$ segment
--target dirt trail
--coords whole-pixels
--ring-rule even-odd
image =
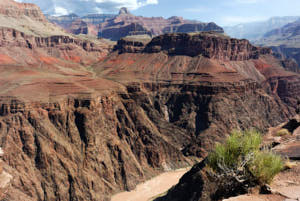
[[[174,185],[178,183],[180,178],[191,168],[184,168],[186,169],[181,169],[164,173],[148,181],[137,186],[138,187],[134,190],[129,192],[124,192],[117,194],[112,197],[111,201],[147,201],[151,200],[151,198],[155,197],[165,192],[169,189]]]

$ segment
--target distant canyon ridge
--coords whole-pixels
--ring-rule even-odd
[[[119,40],[120,38],[132,35],[145,35],[150,37],[159,35],[167,33],[190,32],[209,31],[213,31],[221,33],[224,33],[224,29],[212,22],[208,23],[198,22],[200,21],[188,20],[184,19],[181,17],[174,16],[167,19],[160,17],[149,17],[135,16],[129,12],[127,8],[123,7],[125,8],[121,8],[118,15],[106,14],[97,14],[80,17],[75,14],[66,15],[57,17],[53,16],[47,16],[48,20],[60,26],[66,30],[70,33],[75,34],[85,34],[93,36],[97,36],[103,38],[109,39],[115,41]]]
[[[135,16],[129,12],[127,8],[121,8],[118,14],[91,14],[81,17],[75,14],[71,14],[62,16],[46,16],[49,21],[61,27],[69,33],[77,35],[81,34],[99,38],[103,38],[115,41],[127,36],[132,36],[141,35],[145,38],[150,38],[163,34],[170,33],[184,33],[208,31],[214,31],[220,33],[224,33],[234,38],[250,40],[253,44],[261,46],[270,47],[273,51],[274,55],[280,59],[286,62],[282,64],[288,69],[295,72],[299,72],[300,56],[300,44],[299,37],[300,24],[299,22],[300,16],[273,17],[265,21],[246,23],[233,26],[228,26],[223,28],[212,22],[208,23],[192,20],[188,20],[181,17],[175,16],[166,19],[162,17],[149,17]]]
[[[270,47],[277,58],[281,59],[286,60],[283,64],[286,68],[290,70],[295,72],[299,72],[300,56],[300,16],[286,16],[284,17],[274,17],[269,19],[269,20],[257,22],[239,24],[239,25],[228,27],[224,27],[225,33],[233,37],[237,38],[242,39],[242,38],[250,40],[253,44],[266,47]]]

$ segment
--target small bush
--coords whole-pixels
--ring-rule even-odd
[[[279,130],[276,134],[276,135],[281,137],[284,136],[291,135],[291,134],[288,129],[283,129]]]
[[[249,165],[249,169],[253,175],[261,185],[262,184],[270,183],[276,174],[278,174],[284,168],[284,164],[281,157],[272,153],[273,152],[267,151],[259,151],[261,152],[256,152],[255,156],[253,160]]]
[[[241,132],[237,131],[232,132],[224,144],[216,144],[215,151],[210,153],[208,157],[208,165],[216,172],[222,175],[226,174],[235,175],[238,181],[240,179],[244,181],[247,180],[250,182],[254,181],[261,184],[269,183],[277,173],[283,169],[283,162],[280,156],[275,155],[269,151],[264,150],[260,150],[262,141],[262,138],[260,133],[251,129],[250,131]]]

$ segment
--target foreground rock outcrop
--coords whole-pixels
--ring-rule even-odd
[[[179,183],[169,190],[165,196],[155,199],[155,201],[205,201],[222,200],[223,198],[227,198],[236,195],[238,195],[245,192],[243,188],[239,189],[238,186],[228,186],[225,184],[234,183],[234,181],[223,180],[225,178],[218,178],[214,176],[212,172],[206,164],[205,160],[200,163],[196,165],[187,173],[180,179]],[[233,193],[232,188],[235,188]]]
[[[228,187],[224,181],[216,179],[210,172],[209,168],[205,167],[205,165],[202,161],[202,163],[196,165],[187,173],[181,178],[179,183],[169,190],[166,195],[155,199],[155,201],[200,201],[213,200],[236,201],[275,201],[297,201],[300,197],[300,182],[299,178],[300,174],[300,164],[295,162],[293,167],[278,174],[270,186],[268,186],[270,192],[261,192],[259,188],[249,188],[249,192],[245,194],[245,191],[238,191],[242,189],[236,188],[234,192],[232,192],[232,187]],[[239,195],[241,193],[244,195]],[[221,199],[225,197],[226,199]]]
[[[281,155],[285,160],[285,169],[280,172],[269,185],[263,187],[254,185],[246,179],[239,179],[234,171],[216,175],[212,169],[208,164],[208,159],[206,159],[196,165],[180,179],[179,183],[171,188],[165,195],[154,200],[157,201],[185,201],[189,200],[193,201],[220,200],[226,198],[226,201],[240,201],[252,200],[256,201],[271,200],[285,201],[290,200],[298,200],[300,196],[299,192],[300,188],[300,172],[299,155],[300,145],[299,141],[300,131],[300,118],[299,115],[280,125],[269,129],[268,133],[264,137],[262,146],[269,147],[273,153]]]

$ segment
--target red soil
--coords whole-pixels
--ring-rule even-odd
[[[42,56],[38,59],[41,59],[39,60],[47,64],[52,64],[59,63],[59,60],[58,59],[53,57]]]
[[[15,60],[10,57],[6,55],[2,54],[0,54],[0,64],[13,64],[17,62],[13,61]]]

